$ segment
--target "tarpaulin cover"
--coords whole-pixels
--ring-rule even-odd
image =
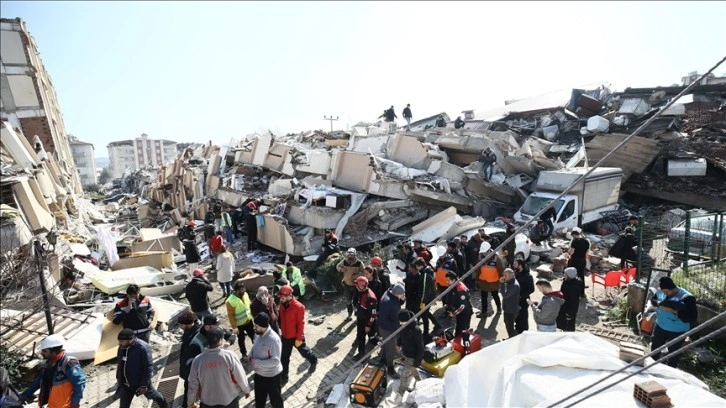
[[[518,336],[482,349],[468,356],[456,365],[449,368],[445,374],[446,407],[544,407],[552,404],[580,389],[600,382],[602,378],[628,364],[618,358],[619,348],[613,344],[590,333],[549,333],[525,332]],[[639,407],[644,406],[633,398],[634,384],[653,380],[665,386],[674,406],[711,407],[726,407],[726,400],[709,392],[705,384],[690,374],[658,363],[653,367],[614,386],[584,401],[579,405],[590,407]],[[604,385],[613,383],[639,368],[635,366],[606,380],[602,384],[589,387],[591,393]],[[575,397],[559,405],[564,406],[580,399]]]

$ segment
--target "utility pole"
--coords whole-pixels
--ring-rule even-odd
[[[330,125],[331,129],[330,131],[332,134],[333,130],[333,121],[335,121],[339,120],[339,118],[338,116],[334,117],[332,115],[329,117],[325,115],[324,116],[324,120],[326,120],[330,121]]]

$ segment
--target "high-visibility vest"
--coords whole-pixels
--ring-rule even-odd
[[[252,319],[250,307],[250,302],[247,293],[245,293],[242,299],[233,294],[228,297],[227,302],[234,308],[235,312],[234,317],[238,327],[247,323]]]
[[[449,285],[447,278],[447,270],[443,268],[438,268],[435,275],[435,283],[440,287],[448,287]]]
[[[479,273],[478,280],[491,283],[498,282],[500,277],[499,275],[499,271],[496,265],[497,264],[496,259],[493,258],[486,264],[480,267],[480,271]]]

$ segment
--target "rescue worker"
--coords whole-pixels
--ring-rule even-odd
[[[366,339],[369,333],[375,329],[375,325],[377,318],[377,305],[378,301],[374,293],[368,286],[368,279],[364,276],[360,276],[355,280],[356,288],[358,295],[355,300],[357,324],[356,342],[358,352],[353,358],[358,361],[364,355],[365,349]]]
[[[448,271],[457,271],[457,266],[452,254],[450,254],[444,247],[438,247],[438,257],[436,264],[436,269],[434,278],[437,291],[440,293],[444,291],[449,286],[447,276]],[[443,302],[445,305],[446,301]]]
[[[487,309],[489,304],[488,297],[490,293],[497,308],[497,313],[502,313],[501,301],[499,297],[499,291],[500,279],[503,275],[504,268],[503,261],[492,249],[488,242],[483,242],[480,247],[479,254],[479,260],[483,259],[491,253],[491,256],[488,261],[480,266],[478,275],[476,280],[481,294],[481,311],[477,313],[477,317],[485,321],[487,317]]]
[[[462,346],[464,344],[465,354],[469,354],[470,350],[469,345],[469,331],[472,313],[472,306],[470,300],[470,293],[464,282],[458,281],[454,289],[448,295],[448,300],[446,306],[446,310],[449,316],[456,319],[455,335],[462,335]],[[446,274],[449,286],[455,283],[458,278],[455,272],[450,271]]]
[[[181,345],[179,361],[180,366],[179,375],[184,382],[184,394],[181,408],[187,408],[188,379],[192,362],[194,359],[195,355],[192,355],[191,348],[192,341],[199,332],[202,326],[196,315],[192,311],[188,310],[178,317],[177,322],[179,326],[183,331],[181,341]]]
[[[281,392],[281,383],[280,379],[282,370],[281,355],[282,347],[279,335],[270,328],[270,317],[264,312],[262,312],[254,318],[254,328],[257,338],[252,347],[248,360],[255,372],[254,379],[255,404],[256,408],[265,408],[268,397],[273,408],[283,408],[284,404]]]
[[[279,312],[281,333],[282,349],[281,361],[283,366],[283,370],[281,374],[281,380],[284,384],[288,380],[289,364],[293,346],[297,349],[300,354],[311,363],[307,374],[311,374],[316,370],[318,359],[314,352],[305,344],[304,330],[305,318],[305,306],[293,297],[293,290],[291,286],[287,285],[281,287],[278,294],[280,299],[280,308]]]
[[[299,268],[293,266],[292,262],[287,261],[283,276],[285,276],[289,283],[289,285],[293,287],[294,292],[294,296],[300,300],[302,300],[305,294],[305,284],[302,278],[302,274]]]
[[[378,301],[379,301],[376,307],[380,311],[380,300],[385,292],[382,282],[380,281],[376,272],[372,266],[364,266],[364,276],[368,281],[368,286],[375,296]],[[372,344],[378,344],[378,336],[377,323],[374,323],[374,327],[368,332],[368,336],[369,340]]]
[[[387,270],[383,264],[383,260],[378,256],[374,256],[370,262],[380,281],[382,286],[382,291],[384,292],[390,288],[391,286],[390,276]]]
[[[126,290],[127,297],[117,302],[114,309],[113,320],[113,324],[122,324],[124,328],[131,329],[135,336],[147,343],[149,342],[151,329],[151,324],[153,321],[155,312],[148,297],[141,295],[139,286],[135,284],[130,284]]]
[[[200,269],[194,269],[191,281],[185,286],[185,295],[190,304],[192,310],[198,319],[203,319],[204,317],[213,314],[209,303],[208,292],[213,291],[213,287],[202,270]]]
[[[692,325],[696,323],[698,315],[695,297],[685,289],[676,285],[671,278],[666,276],[659,279],[659,289],[650,301],[656,309],[656,322],[653,332],[651,346],[652,351],[690,330]],[[669,353],[673,353],[683,347],[684,339],[668,347]],[[677,355],[665,361],[670,367],[677,367],[681,356]],[[658,360],[663,353],[659,352],[652,356],[654,360]]]
[[[161,394],[152,385],[153,373],[153,361],[151,348],[148,343],[136,337],[133,330],[127,328],[122,330],[118,336],[118,349],[117,358],[118,364],[116,377],[119,384],[117,393],[120,397],[120,408],[130,408],[134,396],[144,395],[147,399],[156,402],[160,408],[168,408],[169,404]]]
[[[187,401],[194,403],[199,399],[199,405],[204,408],[235,408],[239,406],[240,395],[243,394],[247,398],[251,392],[246,373],[241,363],[232,351],[224,349],[224,332],[221,328],[217,327],[206,333],[210,346],[192,361],[189,377],[189,389],[187,393]]]
[[[225,303],[228,317],[230,325],[238,336],[239,348],[243,359],[247,357],[247,350],[245,342],[245,335],[249,336],[252,343],[254,342],[254,330],[252,320],[252,315],[250,307],[251,302],[245,288],[244,282],[240,279],[234,282],[233,293],[227,299]]]
[[[347,251],[347,257],[337,264],[336,269],[343,274],[344,298],[348,315],[347,314],[346,321],[351,321],[354,308],[353,303],[358,292],[356,291],[355,279],[363,274],[363,263],[357,257],[357,252],[355,248],[349,248]]]
[[[585,270],[587,263],[587,259],[590,247],[590,242],[582,236],[582,230],[578,227],[574,227],[571,233],[572,237],[568,251],[570,257],[567,266],[577,268],[577,274],[581,282],[585,283]],[[584,298],[586,297],[585,290],[585,285],[582,286],[580,297]]]
[[[45,361],[40,370],[30,385],[20,395],[19,402],[23,405],[33,401],[35,392],[39,389],[38,406],[52,408],[78,408],[82,399],[86,383],[85,375],[78,360],[74,357],[67,354],[63,347],[66,342],[65,338],[59,334],[52,334],[43,339],[40,343],[40,353]]]

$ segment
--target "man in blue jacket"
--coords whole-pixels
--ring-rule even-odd
[[[85,388],[86,378],[78,360],[74,357],[67,355],[63,347],[65,340],[62,335],[52,334],[40,342],[41,354],[46,361],[32,383],[20,396],[20,402],[32,401],[34,392],[40,388],[38,405],[42,407],[47,404],[48,408],[78,408]]]
[[[656,293],[651,301],[653,305],[657,307],[656,314],[656,324],[652,335],[651,350],[654,350],[683,334],[691,329],[691,324],[697,321],[697,309],[695,297],[684,289],[677,286],[670,277],[662,277],[659,281],[660,290]],[[684,339],[668,347],[669,353],[673,353],[683,346]],[[669,366],[677,367],[681,355],[676,355],[666,361]],[[652,356],[654,360],[659,360],[661,352]]]
[[[152,386],[153,368],[153,361],[151,349],[148,343],[135,337],[134,331],[130,329],[123,329],[118,336],[118,342],[119,346],[117,358],[118,362],[116,377],[119,385],[117,391],[120,398],[120,408],[130,408],[134,396],[144,395],[149,400],[153,400],[161,408],[168,408],[169,404],[159,392]]]

